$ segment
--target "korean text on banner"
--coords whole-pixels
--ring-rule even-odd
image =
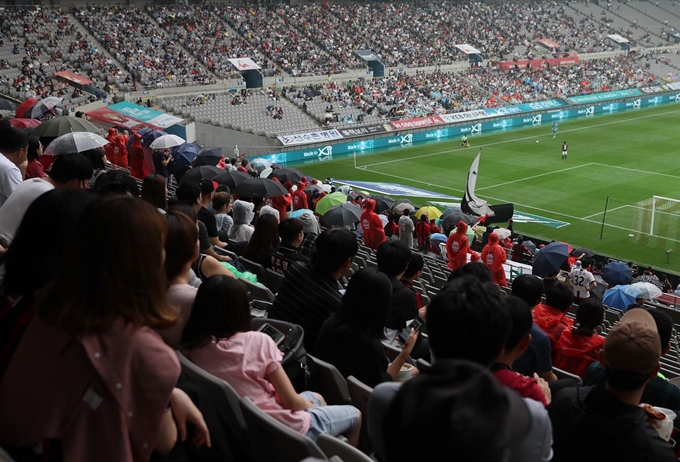
[[[284,146],[289,146],[303,144],[321,143],[334,140],[338,140],[343,138],[342,134],[337,129],[326,130],[289,135],[277,136],[277,137]]]

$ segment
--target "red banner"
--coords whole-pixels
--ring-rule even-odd
[[[438,116],[431,116],[429,117],[417,118],[404,120],[393,121],[389,123],[397,130],[412,129],[425,127],[443,124],[446,123]]]
[[[538,40],[538,43],[546,48],[551,49],[549,50],[554,50],[560,47],[558,43],[548,38],[544,38],[546,39],[542,39]]]
[[[83,85],[88,85],[92,83],[92,81],[86,77],[69,71],[60,71],[55,73],[55,77],[56,76],[73,83]]]
[[[547,64],[551,66],[558,66],[578,64],[579,63],[579,59],[577,55],[555,58],[528,60],[509,61],[497,62],[498,69],[503,71],[513,69],[517,66],[517,68],[522,69],[531,68],[535,69],[543,67]]]

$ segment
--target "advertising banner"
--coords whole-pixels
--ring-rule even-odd
[[[289,146],[301,144],[306,144],[317,143],[341,139],[344,138],[337,129],[326,130],[290,135],[276,136],[282,142],[284,146]]]
[[[537,43],[550,50],[553,50],[559,48],[560,46],[558,43],[553,40],[548,38],[544,38],[537,41]]]
[[[487,113],[483,110],[476,110],[472,111],[463,112],[447,114],[438,115],[443,121],[445,123],[455,123],[459,122],[484,118],[488,117]]]
[[[122,102],[108,106],[109,109],[124,115],[130,118],[144,122],[155,127],[166,128],[181,122],[183,119],[153,109],[127,102]]]
[[[358,126],[360,127],[350,128],[338,129],[338,132],[345,138],[350,138],[357,137],[374,134],[383,133],[387,131],[384,125],[380,124],[374,124],[376,125]]]
[[[587,95],[575,96],[567,98],[568,101],[574,104],[585,104],[594,102],[598,102],[629,97],[639,95],[643,92],[637,89],[628,89],[626,90],[622,90],[591,94]]]
[[[440,116],[432,116],[428,117],[424,117],[404,120],[394,121],[390,122],[393,127],[397,130],[413,129],[418,128],[443,124],[445,123]]]

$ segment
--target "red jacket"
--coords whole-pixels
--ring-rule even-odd
[[[494,375],[501,384],[517,392],[520,396],[541,402],[544,406],[548,405],[544,394],[537,382],[536,378],[530,378],[516,372],[509,368],[500,368],[493,371]]]
[[[565,314],[556,308],[543,304],[539,304],[532,310],[532,317],[535,324],[549,336],[553,351],[555,351],[556,346],[563,332],[572,328],[574,321],[566,316]]]
[[[376,203],[373,199],[366,199],[364,202],[364,209],[360,217],[360,221],[364,236],[365,245],[375,250],[386,240],[383,224],[379,216],[374,212]]]
[[[143,179],[148,175],[147,167],[144,155],[144,150],[141,141],[142,137],[137,133],[133,133],[133,141],[130,148],[130,161],[131,175],[136,178]]]
[[[470,249],[469,242],[466,234],[468,227],[468,225],[462,221],[459,221],[456,232],[450,234],[447,240],[446,247],[447,251],[448,267],[453,271],[467,263],[467,252],[471,253],[471,261],[477,261],[479,258],[478,254]]]
[[[600,356],[602,352],[605,341],[600,335],[594,334],[590,336],[576,335],[569,329],[564,329],[557,343],[554,347],[554,365],[558,368],[577,375],[584,379],[589,365],[600,360]]]
[[[492,274],[492,281],[502,287],[507,287],[507,283],[503,263],[506,261],[507,257],[505,250],[499,245],[499,239],[497,234],[491,233],[489,236],[488,243],[482,251],[482,261],[490,270]]]
[[[292,196],[293,210],[307,209],[307,197],[304,191],[305,185],[303,182],[299,181],[297,183],[297,189]]]
[[[287,212],[289,207],[293,200],[290,194],[285,194],[287,195],[274,197],[271,199],[272,203],[272,207],[276,209],[279,213],[279,220],[282,221],[286,219]],[[279,178],[273,178],[273,181],[280,183]]]

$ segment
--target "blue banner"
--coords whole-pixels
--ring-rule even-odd
[[[489,117],[517,114],[524,112],[533,112],[539,110],[546,110],[566,106],[568,105],[564,101],[552,99],[554,100],[541,101],[530,103],[526,103],[512,106],[482,109],[487,115]]]
[[[642,94],[638,89],[628,89],[626,90],[622,90],[584,95],[567,98],[567,100],[574,104],[584,104],[604,101],[629,97]]]

